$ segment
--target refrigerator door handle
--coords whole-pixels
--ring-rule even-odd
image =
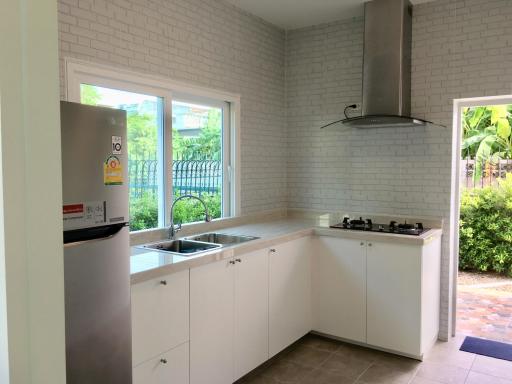
[[[117,235],[115,234],[113,234],[108,236],[100,238],[73,242],[67,243],[64,244],[64,248],[69,248],[82,245],[85,244],[103,241],[111,239]]]
[[[128,225],[127,223],[121,223],[107,226],[67,231],[64,232],[64,248],[71,247],[81,245],[87,243],[95,242],[110,239],[117,235],[122,229]]]

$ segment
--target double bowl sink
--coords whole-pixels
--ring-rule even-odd
[[[194,256],[200,253],[222,247],[234,245],[257,239],[259,237],[249,236],[242,236],[217,233],[206,233],[190,237],[184,239],[170,240],[154,243],[142,245],[138,247],[141,248],[148,249],[177,254],[184,256]]]

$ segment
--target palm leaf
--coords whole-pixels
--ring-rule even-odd
[[[493,147],[498,140],[499,140],[498,136],[494,135],[489,135],[481,141],[476,154],[475,161],[475,171],[473,176],[475,181],[477,181],[481,178],[484,166],[491,156],[493,151]]]

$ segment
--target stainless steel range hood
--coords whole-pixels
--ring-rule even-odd
[[[412,7],[408,0],[373,0],[365,4],[364,54],[363,71],[363,95],[361,116],[347,118],[327,125],[338,123],[348,126],[361,128],[387,127],[425,125],[430,122],[418,118],[410,117],[411,103],[411,47],[412,25]]]

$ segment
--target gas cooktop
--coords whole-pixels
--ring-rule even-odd
[[[371,219],[364,219],[361,217],[358,219],[352,219],[345,217],[342,223],[332,225],[329,227],[334,228],[358,231],[364,231],[399,234],[418,236],[430,229],[428,228],[424,228],[421,222],[413,224],[410,224],[405,221],[404,223],[399,223],[396,221],[392,221],[388,224],[374,224]]]

